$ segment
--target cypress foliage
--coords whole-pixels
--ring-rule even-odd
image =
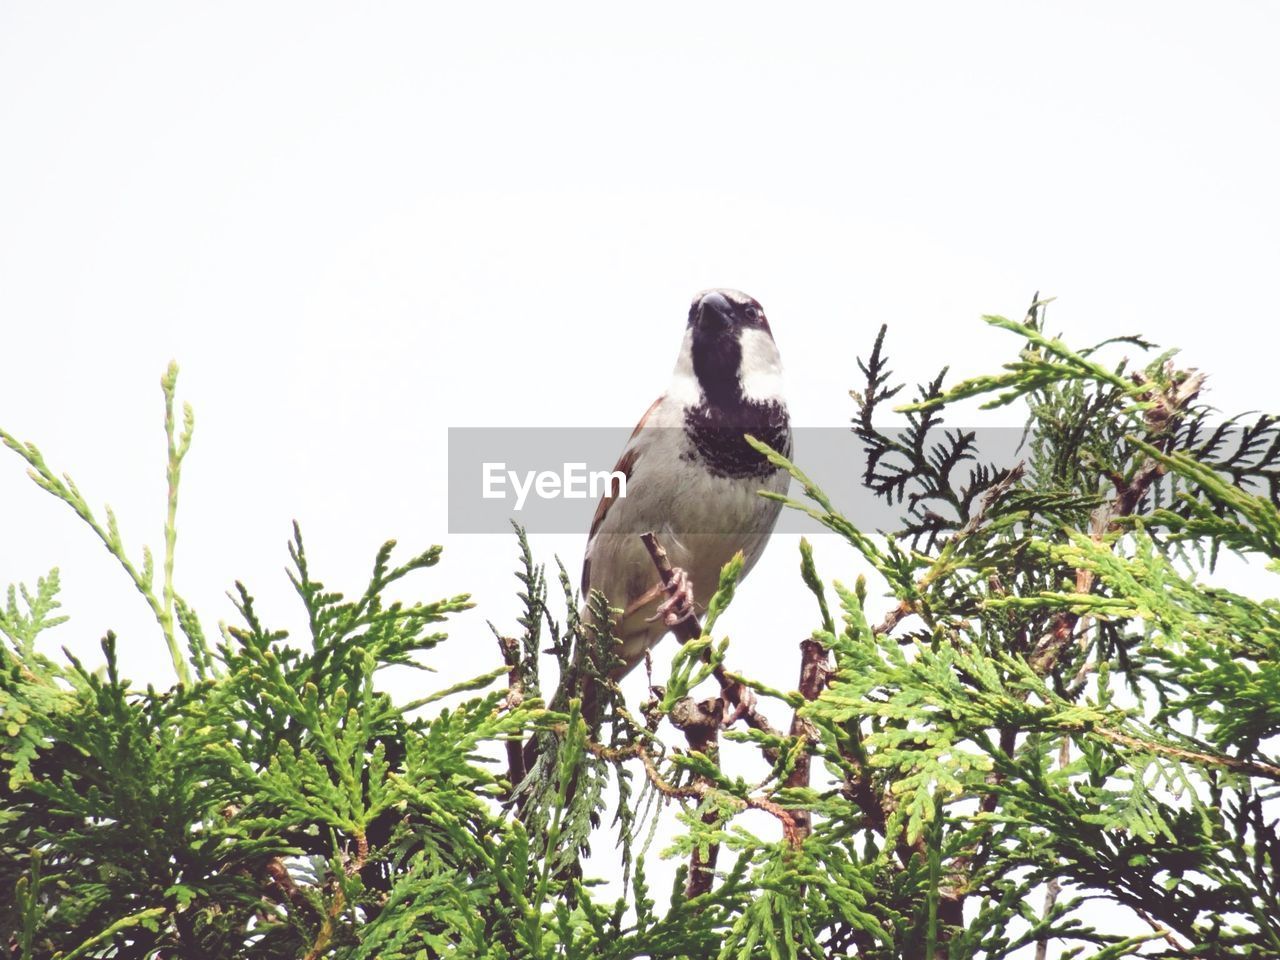
[[[757,445],[795,478],[801,497],[780,497],[847,541],[855,554],[848,579],[825,579],[803,542],[798,573],[815,600],[794,609],[798,687],[787,691],[732,672],[732,651],[714,623],[732,597],[738,568],[730,563],[703,625],[676,653],[666,684],[648,704],[626,705],[613,687],[590,724],[573,696],[546,705],[538,655],[548,649],[562,675],[608,680],[608,639],[582,621],[567,571],[549,577],[518,532],[521,615],[511,635],[496,626],[491,670],[461,685],[398,704],[378,686],[387,665],[427,665],[449,647],[439,625],[471,605],[466,596],[401,603],[387,593],[418,590],[442,555],[437,547],[400,561],[392,541],[375,555],[368,583],[349,599],[317,580],[295,527],[290,574],[309,626],[299,638],[263,624],[247,587],[235,586],[240,623],[212,639],[173,585],[178,486],[195,419],[175,416],[176,367],[163,377],[168,487],[164,557],[130,553],[109,509],[101,520],[71,480],[49,468],[37,447],[0,432],[39,486],[71,507],[114,556],[154,616],[177,679],[169,689],[140,688],[119,673],[114,635],[102,639],[102,667],[51,653],[48,631],[58,625],[58,572],[9,590],[0,624],[0,952],[11,958],[776,958],[1231,957],[1280,957],[1280,603],[1203,582],[1225,551],[1280,574],[1280,421],[1267,415],[1224,419],[1199,399],[1206,378],[1163,353],[1139,366],[1123,356],[1154,349],[1138,336],[1077,348],[1045,333],[1043,301],[1021,321],[985,318],[1010,335],[1015,356],[999,370],[946,386],[946,370],[917,389],[901,431],[878,427],[876,412],[905,398],[889,367],[884,329],[861,366],[853,430],[868,451],[862,483],[901,510],[897,531],[862,531],[794,463]],[[973,431],[946,426],[953,403],[978,398],[986,409],[1024,403],[1028,416],[1018,461],[987,462]],[[655,828],[663,817],[678,821],[668,854],[685,862],[670,893],[649,889]],[[746,742],[769,762],[769,777],[751,783],[720,758],[720,739]],[[580,858],[607,819],[622,838],[618,849]],[[603,897],[587,872],[622,875],[621,896]],[[722,685],[719,700],[693,701],[689,691],[712,676]],[[870,594],[890,599],[886,618],[868,619]],[[551,592],[565,594],[568,621],[550,615]],[[747,727],[718,728],[736,706]]]

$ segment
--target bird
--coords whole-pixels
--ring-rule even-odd
[[[580,582],[583,600],[598,590],[613,610],[616,666],[611,679],[618,680],[634,669],[676,624],[705,610],[718,585],[721,568],[741,551],[744,578],[762,555],[781,509],[781,502],[761,496],[760,491],[786,492],[790,476],[745,441],[748,433],[789,458],[792,446],[791,424],[783,393],[781,358],[764,311],[758,301],[739,290],[720,288],[699,292],[692,300],[677,361],[667,389],[653,402],[630,435],[614,471],[627,478],[601,496],[590,527]],[[653,531],[674,566],[670,586],[663,585],[640,534]],[[589,724],[597,723],[599,691],[584,679],[581,710]],[[567,702],[563,682],[551,704],[563,709]],[[537,755],[534,740],[525,756],[530,768]],[[584,625],[592,621],[589,603],[582,611]]]

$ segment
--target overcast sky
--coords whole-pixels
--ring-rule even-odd
[[[159,378],[171,357],[183,364],[180,392],[198,416],[181,509],[177,584],[210,624],[234,616],[222,592],[241,578],[260,596],[267,623],[302,626],[283,573],[290,519],[301,521],[317,573],[333,588],[358,590],[378,543],[394,536],[408,549],[445,542],[445,563],[418,581],[423,595],[472,591],[482,610],[459,618],[437,662],[449,678],[488,670],[497,659],[484,619],[509,624],[515,610],[512,538],[447,536],[444,443],[450,425],[630,426],[664,387],[679,345],[690,295],[707,286],[738,286],[763,302],[783,355],[794,421],[805,426],[847,423],[857,366],[882,322],[899,372],[918,383],[947,363],[960,376],[989,371],[1012,355],[1011,339],[977,321],[984,312],[1020,317],[1035,290],[1057,297],[1048,324],[1076,343],[1139,331],[1212,373],[1210,400],[1225,410],[1274,409],[1275,280],[1280,254],[1280,61],[1275,54],[1280,7],[1259,3],[792,5],[741,4],[308,4],[3,4],[0,16],[0,426],[40,447],[96,503],[111,502],[132,552],[162,545],[163,463]],[[0,585],[61,567],[70,622],[49,637],[91,658],[106,627],[119,631],[126,672],[140,681],[169,682],[160,634],[122,574],[71,512],[29,484],[18,458],[0,450]],[[725,621],[739,664],[787,671],[811,618],[796,575],[795,537],[777,538]],[[536,539],[542,559],[560,552],[576,580],[586,533]],[[825,574],[851,581],[861,569],[849,550],[828,539],[818,545]]]

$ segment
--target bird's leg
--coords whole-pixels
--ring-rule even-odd
[[[732,700],[734,707],[733,711],[725,717],[722,723],[722,727],[727,729],[738,721],[752,713],[756,707],[757,699],[753,689],[740,682],[735,682],[731,690],[725,691]]]
[[[664,587],[670,597],[658,607],[654,616],[647,618],[647,622],[653,622],[662,619],[666,626],[671,628],[695,616],[693,585],[685,570],[680,567],[673,567],[671,580]]]

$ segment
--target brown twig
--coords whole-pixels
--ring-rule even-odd
[[[670,715],[671,723],[684,733],[691,751],[701,753],[719,767],[719,731],[724,719],[724,701],[720,697],[697,702],[685,697],[673,707]],[[691,855],[685,893],[688,899],[710,892],[719,850],[719,843],[711,843],[704,848],[696,847]],[[719,814],[713,809],[707,809],[701,816],[702,823],[712,828],[719,823]],[[697,782],[707,785],[705,778],[699,778]]]
[[[664,796],[671,799],[702,800],[714,792],[732,804],[744,809],[755,809],[769,814],[779,820],[782,826],[784,839],[793,846],[799,846],[800,840],[793,814],[765,796],[754,796],[740,797],[720,791],[711,784],[703,780],[697,780],[683,787],[677,786],[664,779],[658,769],[653,755],[639,742],[620,748],[613,748],[588,741],[586,748],[593,756],[613,762],[635,758],[640,760],[651,784]]]
[[[520,670],[520,647],[518,639],[499,635],[498,640],[504,662],[508,667],[508,694],[505,701],[507,709],[513,709],[521,705],[524,698],[523,679]],[[512,792],[518,787],[528,772],[525,765],[522,739],[507,739],[506,750],[508,765],[508,780]]]
[[[1234,772],[1280,782],[1280,766],[1262,762],[1244,760],[1220,754],[1213,754],[1154,742],[1104,727],[1093,727],[1092,732],[1111,742],[1189,762],[1223,767]]]
[[[1182,953],[1188,952],[1190,947],[1180,942],[1169,929],[1159,924],[1143,910],[1135,907],[1134,911],[1143,921],[1147,923],[1156,934],[1160,936],[1172,947]]]
[[[801,664],[799,683],[799,691],[806,701],[815,701],[830,680],[831,671],[828,665],[828,651],[819,641],[807,639],[800,642]],[[811,767],[811,745],[817,738],[813,725],[803,717],[798,707],[793,716],[790,733],[793,738],[802,738],[804,745],[785,783],[787,788],[802,788],[809,787]],[[792,811],[801,840],[808,836],[812,828],[812,811],[803,809]]]
[[[310,911],[310,904],[305,895],[297,886],[281,858],[273,857],[264,864],[264,872],[273,887],[296,909]]]
[[[884,619],[873,631],[876,636],[890,634],[900,622],[915,612],[914,604],[904,600],[899,602],[897,606],[888,613]]]

